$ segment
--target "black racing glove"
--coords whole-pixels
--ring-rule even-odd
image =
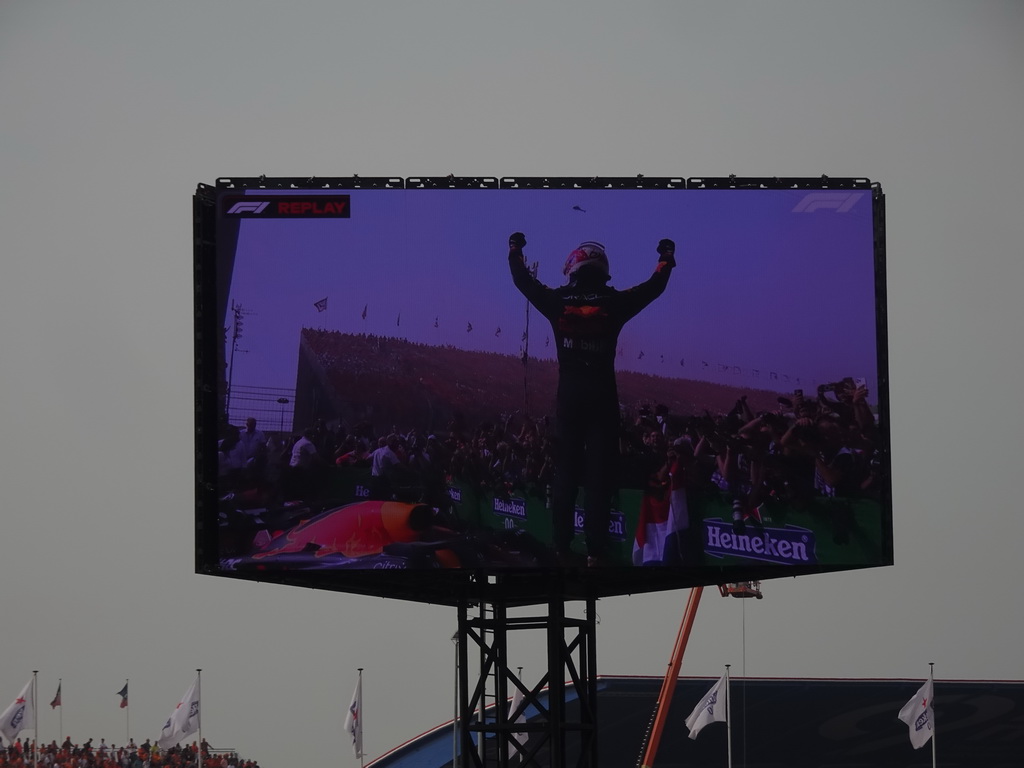
[[[657,250],[660,256],[659,261],[667,264],[672,267],[676,266],[674,255],[675,251],[675,243],[670,239],[661,239],[658,245]]]
[[[510,252],[519,252],[525,246],[527,242],[524,234],[520,232],[516,232],[509,236],[509,248]]]

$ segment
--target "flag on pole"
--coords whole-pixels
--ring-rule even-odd
[[[522,690],[517,686],[509,707],[509,718],[521,707],[524,697]],[[528,733],[524,732],[514,732],[510,735],[512,740],[519,748],[525,747],[528,737]],[[514,719],[515,724],[526,723],[525,706],[522,712]],[[516,752],[512,752],[510,756],[515,756]]]
[[[55,708],[62,705],[61,696],[61,691],[62,683],[59,682],[57,691],[55,696],[50,703],[51,708]]]
[[[344,723],[344,730],[351,735],[355,756],[359,759],[363,758],[362,717],[361,718],[362,702],[361,677],[360,674]]]
[[[122,689],[117,692],[117,695],[121,696],[120,708],[126,708],[128,705],[128,683],[127,680]]]
[[[324,297],[324,298],[314,303],[314,306],[318,312],[322,312],[326,310],[328,302],[328,297]]]
[[[364,321],[367,317],[368,304],[364,305],[364,309],[362,310],[361,317]]]
[[[712,722],[727,722],[727,703],[728,687],[727,678],[724,674],[709,691],[687,718],[685,723],[689,730],[689,738],[694,740],[705,726]]]
[[[34,713],[33,680],[30,680],[23,689],[17,698],[0,715],[0,732],[10,744],[23,729],[35,729]]]
[[[166,722],[157,743],[160,748],[166,749],[175,744],[183,738],[197,731],[199,727],[200,707],[199,677],[197,677]]]
[[[910,741],[915,749],[923,747],[933,735],[933,684],[931,676],[922,686],[911,700],[900,710],[898,718],[908,725]]]
[[[675,552],[675,557],[679,556],[678,538],[680,533],[690,527],[685,484],[685,470],[682,459],[676,457],[670,466],[668,486],[660,497],[651,493],[645,493],[642,498],[632,554],[633,564],[638,566],[646,564],[667,564],[666,559],[674,559],[670,553]],[[672,446],[681,451],[693,451],[688,443]],[[674,536],[677,544],[674,550],[669,545]]]

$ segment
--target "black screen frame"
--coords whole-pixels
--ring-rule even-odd
[[[586,599],[773,578],[891,565],[893,561],[886,276],[885,197],[880,185],[864,178],[631,177],[627,178],[479,177],[268,178],[264,177],[219,178],[214,185],[198,184],[193,200],[194,274],[196,481],[195,530],[195,572],[204,574],[454,606],[464,600],[500,599],[509,604],[530,604],[559,599]],[[881,425],[880,450],[887,468],[881,499],[888,518],[884,527],[882,562],[863,566],[786,566],[763,565],[683,568],[544,569],[534,571],[436,570],[426,574],[421,571],[264,571],[258,574],[226,571],[220,567],[217,527],[217,437],[220,424],[226,286],[218,284],[218,274],[224,272],[225,241],[238,236],[218,214],[217,201],[224,194],[254,190],[336,190],[340,192],[366,189],[629,189],[748,190],[781,189],[870,191],[873,215],[878,416]]]

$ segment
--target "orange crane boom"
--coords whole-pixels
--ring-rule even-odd
[[[685,650],[703,590],[702,585],[691,589],[681,625],[675,643],[670,662],[656,705],[655,714],[641,768],[652,768],[666,720]]]

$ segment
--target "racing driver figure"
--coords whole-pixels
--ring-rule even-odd
[[[544,285],[529,271],[523,254],[526,237],[518,231],[509,237],[509,265],[515,286],[551,324],[556,344],[559,375],[556,400],[555,470],[552,495],[553,543],[561,564],[570,563],[570,546],[574,533],[574,509],[579,485],[583,487],[584,529],[588,567],[607,563],[611,503],[618,479],[620,413],[614,365],[619,333],[627,322],[663,293],[674,265],[675,242],[662,238],[656,250],[660,256],[653,275],[644,282],[623,292],[609,286],[609,263],[604,247],[599,242],[585,241],[569,254],[563,270],[568,284],[554,289]]]

